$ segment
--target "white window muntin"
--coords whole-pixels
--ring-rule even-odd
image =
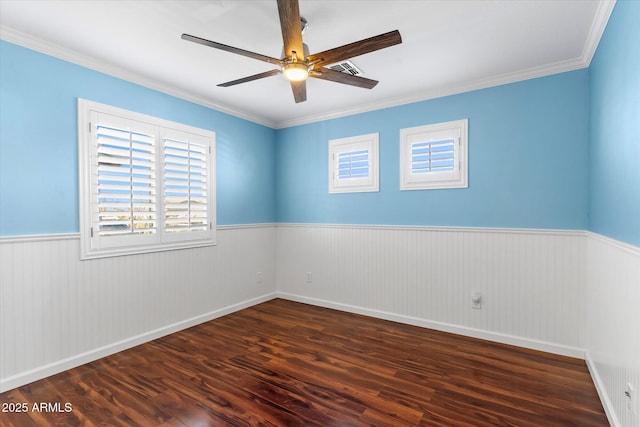
[[[378,166],[378,157],[379,137],[378,133],[331,140],[329,142],[329,193],[368,192],[374,192],[379,191]]]
[[[204,246],[215,244],[215,133],[205,130],[85,100],[78,99],[81,254],[82,259]],[[181,233],[169,231],[170,216],[166,189],[170,189],[173,175],[166,169],[165,154],[169,152],[166,139],[184,141],[189,145],[187,171],[183,176],[187,181],[187,197],[179,201],[188,213],[188,226],[180,229]]]
[[[468,120],[460,120],[403,129],[400,132],[400,190],[411,190],[449,188],[464,188],[468,187],[467,176],[467,132]]]

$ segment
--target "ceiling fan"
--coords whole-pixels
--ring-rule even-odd
[[[364,88],[371,89],[376,85],[378,81],[333,70],[325,67],[336,62],[368,53],[402,43],[400,33],[396,30],[314,54],[308,54],[307,46],[303,43],[301,21],[306,22],[300,15],[298,0],[277,0],[280,23],[284,46],[283,58],[279,59],[223,44],[187,34],[182,34],[181,38],[196,43],[277,65],[279,68],[269,71],[249,76],[216,85],[222,87],[227,87],[280,74],[284,75],[290,82],[294,97],[296,103],[306,101],[306,78],[311,77]]]

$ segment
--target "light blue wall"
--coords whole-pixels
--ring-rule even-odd
[[[212,130],[217,132],[217,195],[219,224],[270,222],[335,223],[588,229],[640,246],[640,136],[637,124],[640,120],[640,57],[635,53],[640,47],[640,31],[635,18],[640,15],[640,2],[621,0],[617,5],[589,70],[581,70],[277,131],[8,43],[0,41],[0,235],[78,232],[76,99],[80,97]],[[464,118],[469,118],[469,189],[399,191],[398,135],[401,128]],[[380,132],[380,193],[327,194],[327,140],[374,132]]]
[[[277,137],[277,219],[281,222],[308,223],[348,223],[369,224],[586,229],[588,197],[588,70],[572,72],[331,120],[279,130]],[[453,120],[469,118],[469,189],[399,191],[399,132],[401,128]],[[328,194],[327,163],[327,140],[374,132],[380,132],[380,193]]]
[[[640,1],[618,0],[590,67],[590,94],[591,98],[590,125],[590,177],[589,230],[623,241],[640,246]]]
[[[215,131],[217,136],[217,224],[275,222],[275,130],[78,66],[4,41],[0,41],[0,236],[78,232],[77,101],[79,97]]]

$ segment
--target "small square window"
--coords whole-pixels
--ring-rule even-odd
[[[467,135],[468,119],[403,129],[400,132],[400,173],[400,190],[408,190],[458,188],[468,188],[467,173]]]
[[[332,140],[329,141],[329,193],[366,192],[374,192],[379,191],[378,170],[378,152],[379,138],[378,133]]]

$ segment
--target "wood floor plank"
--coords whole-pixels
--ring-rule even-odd
[[[609,425],[584,361],[288,301],[275,299],[113,355],[0,395],[0,402],[71,404],[73,411],[0,413],[0,426],[221,426],[521,426],[544,425],[596,427]]]

